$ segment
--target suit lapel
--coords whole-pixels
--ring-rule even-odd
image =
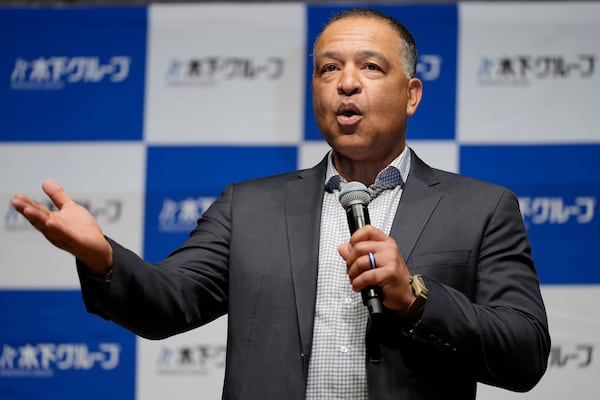
[[[287,228],[291,268],[299,329],[303,355],[309,355],[311,350],[317,283],[320,225],[326,165],[326,158],[314,168],[299,172],[296,179],[290,181],[285,184],[285,220]],[[412,152],[411,172],[405,186],[391,230],[390,235],[396,239],[404,257],[408,259],[420,234],[443,195],[432,187],[440,183],[432,169]],[[305,368],[308,365],[305,358]]]
[[[292,270],[292,274],[299,328],[299,332],[303,355],[309,355],[311,348],[316,293],[321,212],[323,196],[326,162],[326,158],[313,169],[300,171],[297,179],[286,183],[285,192],[287,232]]]
[[[442,197],[442,193],[433,188],[440,182],[434,174],[432,168],[427,165],[411,150],[411,171],[405,185],[392,227],[389,235],[396,240],[405,260],[408,260],[419,237],[429,218]]]

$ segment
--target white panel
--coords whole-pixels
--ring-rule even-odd
[[[44,204],[49,201],[40,188],[44,179],[53,179],[61,183],[72,199],[87,206],[96,216],[105,233],[137,252],[141,251],[142,241],[143,196],[145,173],[145,151],[141,144],[95,144],[54,144],[4,145],[0,147],[0,175],[1,187],[0,200],[2,205],[3,223],[0,232],[0,288],[79,288],[73,257],[49,244],[42,235],[31,227],[28,222],[10,206],[10,199],[17,193],[23,193]]]
[[[600,142],[598,105],[600,101],[600,40],[600,3],[559,2],[555,3],[502,3],[493,4],[485,3],[466,3],[460,5],[457,137],[461,143],[535,143]]]
[[[514,393],[480,384],[478,398],[493,400],[525,399],[536,400],[560,400],[569,399],[573,397],[580,399],[600,399],[600,386],[597,381],[600,376],[600,364],[598,360],[598,351],[600,347],[600,313],[597,308],[600,303],[600,285],[598,286],[543,286],[542,291],[547,309],[553,349],[550,358],[548,371],[537,386],[531,391],[525,394]]]
[[[317,141],[313,142],[306,142],[302,143],[299,147],[298,162],[300,169],[310,168],[314,166],[322,160],[326,154],[331,150],[330,146],[326,142],[322,141]]]
[[[459,168],[459,153],[458,144],[454,141],[434,141],[417,140],[413,141],[408,141],[408,144],[422,160],[432,167],[452,172],[458,172]]]
[[[155,5],[150,8],[145,120],[145,139],[152,143],[249,144],[295,144],[300,140],[302,131],[305,54],[305,12],[303,4],[265,5],[252,5],[234,4],[204,5]]]
[[[186,333],[180,334],[161,341],[154,341],[138,338],[136,392],[138,400],[154,400],[175,399],[179,400],[216,399],[220,398],[223,386],[227,321],[225,316],[207,325]]]

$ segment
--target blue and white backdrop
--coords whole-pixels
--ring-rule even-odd
[[[328,150],[317,130],[310,107],[311,46],[316,34],[335,7],[299,4],[232,4],[156,5],[146,7],[50,8],[0,8],[0,305],[0,399],[191,399],[220,397],[225,353],[225,319],[164,341],[145,341],[116,326],[84,312],[72,257],[53,248],[9,206],[10,197],[22,191],[45,203],[39,184],[46,178],[55,178],[97,217],[107,234],[154,262],[184,240],[197,218],[228,183],[314,165]],[[404,5],[379,7],[402,20],[415,34],[420,50],[418,73],[425,85],[422,107],[409,124],[409,143],[429,164],[505,185],[517,192],[533,247],[549,315],[553,342],[549,370],[538,387],[522,396],[481,385],[481,399],[528,399],[600,398],[600,310],[600,269],[596,253],[600,246],[600,218],[597,214],[600,192],[600,4],[592,2],[470,3],[446,5]]]

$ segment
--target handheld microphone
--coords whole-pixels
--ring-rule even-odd
[[[351,235],[357,230],[366,225],[370,224],[370,222],[367,205],[371,200],[371,193],[367,187],[359,182],[354,181],[346,183],[341,189],[338,198],[346,213]],[[383,295],[380,288],[376,286],[370,286],[361,291],[363,303],[368,309],[371,318],[382,316],[384,312],[382,301]],[[374,262],[374,257],[371,253],[369,254],[373,269],[375,267]]]

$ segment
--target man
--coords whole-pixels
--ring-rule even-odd
[[[314,168],[229,186],[200,219],[189,240],[158,265],[148,264],[104,235],[90,214],[71,200],[57,183],[47,180],[42,187],[60,210],[53,213],[22,195],[14,196],[13,205],[53,243],[75,255],[87,310],[110,319],[144,337],[161,338],[195,328],[228,313],[227,362],[223,398],[248,399],[354,398],[362,399],[475,399],[477,381],[519,391],[530,390],[546,370],[550,342],[545,312],[524,226],[515,196],[504,188],[430,168],[405,146],[407,119],[415,113],[422,95],[422,82],[416,78],[416,47],[409,31],[390,17],[372,10],[349,10],[334,17],[323,30],[314,46],[313,98],[316,122],[333,151]],[[343,208],[338,204],[339,182],[357,181],[373,187],[374,195],[369,207],[372,225],[360,228],[350,238]],[[380,287],[386,315],[371,321],[358,292],[370,286]],[[388,190],[376,189],[383,182]]]

